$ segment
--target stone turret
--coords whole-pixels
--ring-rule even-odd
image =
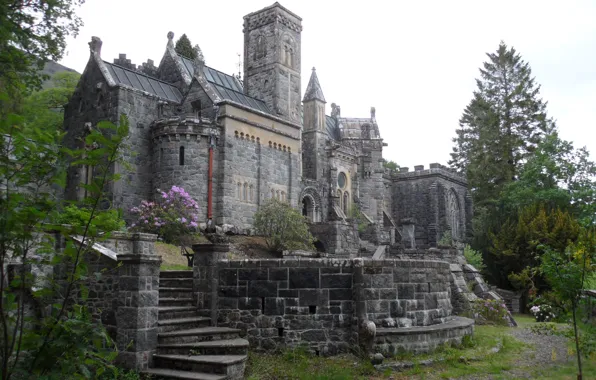
[[[323,169],[327,164],[325,149],[326,118],[325,113],[326,102],[314,66],[311,75],[303,101],[304,116],[303,121],[303,173],[305,177],[316,180],[320,180],[323,176]]]

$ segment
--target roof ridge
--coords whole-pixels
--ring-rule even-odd
[[[168,82],[165,81],[149,75],[143,72],[132,70],[123,66],[105,61],[103,61],[103,62],[130,72],[155,80],[159,82],[167,84],[171,86],[176,86],[172,83]]]

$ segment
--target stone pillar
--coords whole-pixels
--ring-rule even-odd
[[[193,294],[195,294],[198,310],[201,315],[210,317],[212,326],[217,326],[217,313],[218,291],[219,280],[218,267],[218,261],[225,258],[226,254],[229,250],[229,244],[224,243],[208,244],[196,244],[192,246],[194,252],[193,269]]]
[[[148,368],[157,347],[159,283],[160,267],[162,260],[160,256],[155,255],[154,244],[156,236],[148,234],[132,234],[132,251],[117,256],[119,267],[119,278],[118,307],[116,315],[117,327],[118,364],[123,367],[138,370]]]

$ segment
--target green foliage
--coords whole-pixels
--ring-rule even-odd
[[[556,294],[562,299],[571,303],[573,330],[573,335],[576,345],[578,369],[578,378],[582,378],[582,354],[588,356],[590,352],[582,352],[582,348],[586,349],[585,341],[592,342],[591,338],[582,337],[578,324],[578,304],[585,286],[585,280],[596,272],[596,228],[592,227],[581,231],[580,239],[575,244],[570,244],[563,249],[554,249],[547,248],[541,259],[540,269]],[[587,347],[588,351],[596,345],[589,343]]]
[[[284,250],[295,250],[299,249],[310,250],[315,250],[313,245],[314,239],[309,230],[306,218],[302,215],[288,203],[271,199],[259,208],[255,214],[254,219],[254,227],[260,235],[265,236],[268,249],[275,252],[280,252]]]
[[[123,116],[118,125],[102,121],[84,137],[86,148],[72,150],[61,145],[61,134],[49,129],[24,127],[24,117],[9,113],[0,122],[0,132],[4,137],[0,143],[0,186],[3,190],[0,202],[0,288],[1,295],[0,312],[0,378],[6,380],[26,373],[28,378],[89,378],[107,371],[118,373],[111,363],[116,355],[115,346],[100,324],[93,323],[85,304],[89,291],[85,283],[90,275],[101,276],[101,273],[90,273],[84,259],[93,243],[106,238],[104,227],[115,221],[99,212],[99,204],[105,200],[104,190],[121,177],[113,172],[113,167],[127,150],[125,143],[129,128],[127,119]],[[80,203],[81,212],[76,212],[56,195],[63,184],[67,167],[81,165],[94,167],[94,178],[87,184],[80,184],[88,196]],[[66,238],[63,250],[55,251],[56,243],[50,235],[43,234],[44,228],[57,223],[63,215],[59,215],[59,209],[66,209],[71,218],[78,218],[78,234],[90,244],[81,244]],[[10,262],[21,262],[25,269],[30,263],[65,269],[60,277],[55,279],[52,272],[34,279],[29,272],[17,271],[9,285],[6,268]],[[30,297],[17,297],[17,294],[29,294],[36,303],[51,305],[42,318],[25,314],[25,302]],[[71,231],[58,229],[67,238]],[[82,221],[84,212],[89,218]]]
[[[348,216],[357,223],[357,227],[359,232],[362,233],[364,232],[370,223],[362,212],[359,205],[357,204],[352,204],[350,207]]]
[[[438,245],[444,247],[453,247],[454,243],[451,232],[450,230],[446,230],[442,235],[440,240],[438,241]]]
[[[41,85],[42,77],[39,73],[44,63],[50,60],[58,61],[62,58],[68,37],[77,35],[82,23],[81,19],[74,13],[76,7],[84,2],[84,0],[59,0],[47,1],[43,0],[17,1],[8,0],[0,2],[0,92],[8,94],[8,98],[0,99],[0,115],[3,110],[15,111],[14,105],[11,101],[16,98],[21,98],[24,90],[29,89],[37,89]]]
[[[62,131],[64,116],[64,107],[69,101],[77,85],[80,75],[73,72],[58,72],[52,77],[49,86],[26,97],[23,101],[22,113],[25,119],[24,122],[27,128],[41,128],[51,130]]]
[[[89,235],[94,235],[98,232],[109,232],[121,230],[125,227],[125,222],[122,218],[121,211],[117,209],[103,210],[96,210],[91,216],[92,210],[84,207],[78,207],[74,205],[67,205],[61,213],[57,217],[57,224],[63,224],[70,225],[80,232],[82,227],[83,229],[89,220],[93,221],[92,226],[95,231],[89,231]]]
[[[190,40],[185,33],[175,42],[175,51],[183,56],[188,58],[193,59],[197,57],[197,51],[194,50]]]
[[[394,161],[392,160],[386,161],[388,160],[383,159],[383,164],[384,168],[388,169],[392,171],[396,171],[399,170],[400,166]]]
[[[467,243],[464,248],[464,256],[467,262],[471,265],[475,267],[478,271],[483,272],[485,271],[486,267],[481,253],[471,248]]]
[[[546,246],[556,249],[563,249],[571,242],[577,240],[580,230],[579,224],[568,212],[557,209],[549,209],[540,205],[531,205],[519,211],[518,215],[507,220],[490,233],[491,241],[490,253],[492,257],[492,261],[497,267],[492,269],[497,271],[501,284],[509,283],[519,289],[526,290],[533,289],[542,290],[548,288],[541,275],[535,271],[540,264],[540,258]]]
[[[481,206],[496,200],[504,187],[516,178],[524,162],[532,154],[537,144],[543,139],[544,134],[555,129],[554,124],[546,115],[546,103],[539,98],[540,85],[536,85],[528,63],[524,61],[514,48],[509,48],[502,41],[496,52],[487,54],[488,59],[480,70],[480,77],[477,81],[477,87],[472,100],[465,110],[460,120],[460,127],[457,131],[450,165],[462,173],[466,173],[475,204]]]
[[[509,313],[505,305],[499,300],[482,299],[475,301],[472,305],[472,311],[477,324],[491,324],[508,326],[509,322]]]

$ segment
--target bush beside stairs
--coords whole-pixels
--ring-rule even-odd
[[[192,270],[184,271],[161,271],[160,276],[158,328],[158,341],[157,352],[153,357],[153,367],[141,372],[147,375],[151,375],[151,379],[230,380],[243,379],[249,342],[239,336],[240,330],[224,327],[215,327],[210,318],[199,316],[192,295]]]

